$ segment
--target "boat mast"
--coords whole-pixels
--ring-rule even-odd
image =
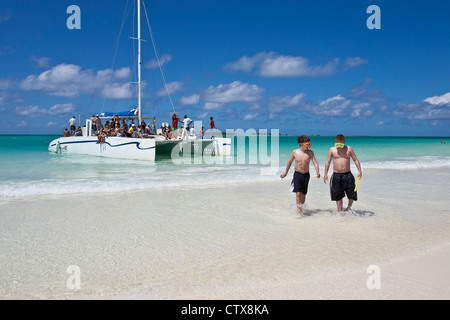
[[[141,23],[140,18],[141,20],[140,7],[140,0],[137,0],[137,4],[138,24],[138,75],[138,125],[142,124],[141,123]]]

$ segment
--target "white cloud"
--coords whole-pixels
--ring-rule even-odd
[[[250,85],[247,83],[242,83],[239,81],[235,81],[229,84],[221,84],[216,87],[212,86],[205,90],[204,95],[204,100],[208,102],[224,103],[237,102],[254,102],[259,100],[264,89],[259,87],[256,85]]]
[[[38,67],[47,68],[50,66],[49,61],[50,63],[50,58],[46,57],[42,57],[38,58],[39,57],[32,56],[31,59],[32,62],[36,63],[37,68]]]
[[[306,58],[299,56],[300,57],[286,56],[277,56],[275,57],[268,57],[260,64],[258,74],[265,77],[306,77],[325,76],[333,74],[337,72],[339,60],[335,59],[323,66],[311,66]]]
[[[283,110],[288,107],[290,107],[299,106],[302,102],[303,98],[306,96],[304,93],[300,93],[294,96],[276,97],[272,98],[268,105],[269,105],[270,108],[272,112],[278,112]]]
[[[341,116],[345,115],[345,110],[351,105],[351,101],[347,99],[341,95],[336,96],[332,97],[320,102],[318,105],[311,106],[309,109],[311,113],[324,115],[331,116]]]
[[[24,128],[28,127],[28,125],[26,121],[22,120],[17,124],[16,123],[16,127],[19,128]]]
[[[197,104],[200,100],[200,95],[198,94],[193,94],[193,95],[185,97],[183,97],[179,100],[179,104],[184,105],[190,105]]]
[[[433,105],[439,105],[450,104],[450,92],[440,96],[435,96],[427,98],[423,101]]]
[[[341,64],[338,58],[335,58],[323,65],[311,65],[307,58],[300,56],[292,56],[280,55],[275,52],[261,52],[251,57],[245,56],[241,57],[237,61],[229,63],[224,66],[224,69],[229,72],[234,72],[238,71],[249,72],[253,71],[257,74],[264,77],[307,77],[328,76],[336,73],[340,71],[355,67],[359,65],[368,62],[360,57],[348,57],[343,66]]]
[[[56,125],[56,122],[53,122],[51,121],[47,123],[46,126],[48,127],[52,127]]]
[[[30,105],[28,106],[17,106],[14,110],[13,108],[13,112],[21,116],[31,117],[35,117],[45,115],[46,115],[50,112],[46,109],[38,107],[40,106],[34,105]]]
[[[158,96],[168,96],[167,92],[168,90],[170,95],[171,95],[181,90],[182,89],[182,85],[183,83],[179,81],[175,81],[173,82],[167,83],[167,88],[163,88],[159,90],[156,94]]]
[[[204,106],[204,109],[207,110],[215,110],[220,109],[223,105],[222,103],[206,102]]]
[[[364,64],[368,62],[368,61],[359,57],[347,57],[345,61],[344,66],[346,68],[353,68],[362,64]]]
[[[123,99],[130,98],[132,97],[132,93],[131,84],[129,83],[120,84],[118,83],[113,83],[111,84],[105,84],[102,90],[101,91],[101,96],[106,98],[113,99]]]
[[[162,66],[172,60],[172,56],[169,54],[163,54],[159,59],[160,65]],[[156,59],[152,59],[147,63],[145,64],[145,68],[156,69],[154,68],[159,68],[159,65],[157,60]]]
[[[21,81],[20,87],[24,90],[34,90],[41,91],[51,96],[76,97],[83,93],[93,93],[96,88],[96,92],[100,92],[101,97],[114,99],[127,98],[132,96],[131,86],[127,80],[131,74],[130,68],[122,68],[117,70],[107,69],[98,71],[95,73],[91,70],[82,70],[81,66],[63,63],[53,67],[45,71],[38,75],[30,75]],[[114,89],[120,92],[113,92]]]
[[[75,108],[73,104],[71,103],[68,103],[64,104],[56,104],[53,106],[48,110],[49,114],[54,115],[66,115],[74,112],[75,110]]]
[[[22,106],[18,106],[13,109],[13,112],[21,116],[28,117],[36,117],[46,115],[65,115],[72,114],[75,110],[75,106],[71,103],[64,104],[56,104],[48,109],[42,108],[36,105]]]
[[[252,120],[258,117],[259,115],[259,114],[257,111],[256,113],[250,114],[246,114],[243,118],[243,120]]]
[[[422,101],[418,103],[406,104],[401,103],[397,104],[394,114],[396,115],[405,116],[410,120],[450,120],[450,92],[440,96],[435,96],[427,98]]]
[[[264,52],[256,54],[252,57],[244,56],[234,62],[226,64],[223,68],[229,72],[233,72],[240,71],[248,72],[252,71],[253,68],[262,61],[263,61],[265,56],[270,54]]]
[[[208,115],[209,111],[207,111],[203,113],[198,115],[197,118],[202,119],[203,119]]]

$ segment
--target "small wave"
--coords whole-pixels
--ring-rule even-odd
[[[109,193],[161,188],[174,188],[194,186],[223,185],[245,182],[259,182],[274,181],[279,179],[279,175],[260,175],[260,169],[255,168],[243,170],[231,170],[223,168],[191,168],[182,172],[157,172],[150,175],[133,176],[125,175],[114,176],[106,175],[99,175],[95,178],[89,179],[81,179],[77,178],[61,180],[54,178],[44,179],[37,181],[24,181],[20,182],[12,181],[3,183],[0,187],[0,196],[11,198],[46,195],[60,195],[76,193],[94,193],[99,192],[100,186]]]

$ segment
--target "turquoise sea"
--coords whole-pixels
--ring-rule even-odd
[[[0,139],[0,266],[0,298],[7,299],[243,299],[259,298],[276,299],[340,298],[361,299],[410,298],[408,287],[418,297],[446,298],[444,282],[429,282],[428,274],[434,274],[437,266],[429,263],[421,270],[424,276],[416,281],[399,271],[398,281],[392,282],[386,263],[446,246],[450,243],[450,201],[447,194],[450,187],[450,137],[380,137],[346,136],[346,143],[353,147],[361,163],[363,175],[358,188],[358,198],[350,214],[337,214],[336,205],[330,199],[328,186],[322,179],[328,150],[334,143],[334,136],[311,136],[312,147],[320,166],[321,179],[311,178],[304,210],[307,217],[298,220],[295,196],[290,190],[290,178],[280,179],[292,151],[298,147],[296,136],[233,137],[233,157],[204,157],[200,163],[175,164],[170,157],[153,162],[50,153],[46,147],[57,136],[3,135]],[[382,277],[382,290],[367,290],[367,266],[380,265]],[[81,289],[75,290],[70,286],[72,277],[73,267],[81,271]],[[341,275],[348,275],[349,282],[339,280]],[[351,170],[357,172],[352,162]]]
[[[47,150],[49,142],[58,137],[51,135],[0,135],[0,161],[1,165],[0,176],[0,198],[12,198],[52,194],[63,194],[104,191],[113,192],[142,189],[196,185],[225,184],[276,180],[284,169],[293,149],[297,148],[297,136],[279,136],[277,140],[270,136],[234,137],[234,155],[226,159],[206,159],[201,164],[195,163],[174,164],[170,158],[160,159],[154,162],[115,159],[78,155],[63,155],[51,153]],[[390,137],[348,136],[345,143],[353,147],[362,165],[363,170],[393,170],[450,169],[450,137]],[[334,136],[311,136],[312,148],[319,163],[322,175],[328,150],[334,143]],[[261,174],[261,168],[270,166],[280,168],[273,174]]]

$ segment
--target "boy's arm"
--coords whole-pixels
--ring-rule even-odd
[[[315,157],[314,152],[310,151],[312,152],[312,159],[314,167],[315,167],[316,173],[317,178],[320,178],[320,174],[319,165]]]
[[[290,159],[289,159],[287,164],[285,173],[281,174],[280,177],[283,178],[286,176],[289,170],[291,165],[294,160],[295,159],[294,154],[295,151],[293,151],[291,155]]]
[[[350,153],[351,156],[359,172],[358,177],[361,178],[362,178],[362,172],[360,163],[353,149],[354,148],[351,148]]]
[[[328,179],[328,172],[330,165],[332,156],[332,152],[330,147],[325,165],[324,178],[324,183],[326,183]]]

